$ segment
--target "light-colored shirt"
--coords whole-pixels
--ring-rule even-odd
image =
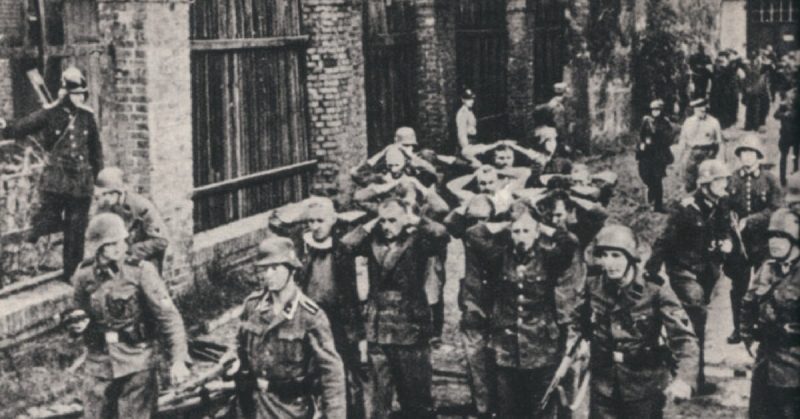
[[[459,143],[462,146],[470,144],[469,139],[477,134],[477,121],[475,116],[471,109],[466,106],[462,106],[456,114],[456,124]]]
[[[682,127],[680,137],[680,143],[687,147],[706,146],[716,144],[722,144],[722,137],[720,124],[717,119],[710,115],[707,115],[702,119],[694,115],[686,119]]]

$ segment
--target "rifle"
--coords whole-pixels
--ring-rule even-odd
[[[739,217],[735,211],[730,211],[731,228],[735,234],[735,237],[739,243],[739,246],[741,254],[745,260],[749,259],[742,236],[741,232],[739,228]]]
[[[559,384],[566,374],[570,367],[575,361],[577,354],[577,350],[584,338],[581,334],[578,337],[566,351],[556,371],[554,376],[544,394],[539,404],[539,410],[544,411],[549,403],[554,391],[556,390]]]

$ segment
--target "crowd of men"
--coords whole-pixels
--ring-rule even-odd
[[[681,400],[715,391],[704,375],[704,339],[710,294],[723,271],[732,281],[733,331],[729,343],[759,344],[753,374],[750,416],[756,418],[796,418],[800,383],[800,269],[800,173],[789,176],[786,197],[779,181],[763,167],[765,155],[760,137],[750,132],[734,143],[739,166],[732,172],[720,158],[724,143],[719,122],[705,111],[706,97],[693,99],[694,114],[685,120],[677,143],[684,149],[686,197],[673,209],[651,251],[630,227],[606,221],[617,178],[613,171],[594,173],[576,160],[572,126],[558,97],[546,106],[534,139],[481,143],[473,110],[475,94],[465,89],[456,119],[459,149],[453,157],[420,148],[412,127],[399,127],[393,143],[352,171],[356,210],[342,211],[330,198],[314,197],[273,211],[269,221],[270,237],[259,244],[252,271],[259,288],[245,299],[234,351],[226,355],[227,374],[237,383],[235,414],[258,418],[390,418],[396,400],[402,418],[434,418],[431,353],[441,342],[444,319],[443,287],[447,281],[458,281],[459,330],[474,410],[481,418],[570,418],[573,402],[588,391],[590,418],[659,418],[668,399]],[[50,156],[43,180],[42,227],[56,225],[65,230],[65,273],[75,287],[75,310],[67,318],[70,331],[86,342],[84,417],[151,417],[157,408],[156,340],[165,334],[173,385],[188,379],[190,362],[183,322],[159,274],[168,242],[164,224],[154,205],[125,186],[121,170],[104,166],[94,116],[84,105],[87,83],[78,70],[68,69],[56,103],[17,122],[0,121],[8,137],[41,130]],[[644,119],[636,152],[653,211],[666,212],[661,182],[674,158],[670,148],[674,135],[657,99]],[[448,242],[463,242],[464,278],[447,277]],[[366,258],[368,284],[359,287],[355,258]],[[560,82],[554,89],[560,96],[567,88]]]

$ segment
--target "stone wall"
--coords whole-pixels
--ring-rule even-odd
[[[534,19],[528,6],[530,2],[525,0],[507,0],[506,16],[509,41],[508,78],[507,82],[509,119],[509,133],[512,138],[531,140],[534,132],[534,122],[531,117],[536,104],[533,90],[535,73],[534,64],[536,59],[533,55],[534,45],[533,39],[534,33]]]

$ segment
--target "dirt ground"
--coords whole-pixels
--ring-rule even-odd
[[[720,388],[716,394],[667,407],[665,418],[702,418],[706,419],[746,417],[749,389],[749,379],[752,362],[742,345],[728,345],[725,340],[732,328],[729,297],[730,282],[723,277],[714,292],[710,309],[706,348],[706,373],[710,380],[719,384]],[[0,417],[13,417],[25,407],[51,400],[74,401],[77,376],[64,370],[78,354],[78,348],[61,335],[32,343],[24,355],[5,354],[0,382]],[[443,344],[433,352],[434,371],[434,395],[441,418],[468,418],[470,411],[470,397],[465,378],[465,365],[458,335],[458,321],[460,316],[456,302],[459,278],[463,277],[463,249],[460,242],[454,241],[449,245],[447,266],[448,280],[445,288],[446,320]],[[631,152],[590,159],[589,163],[593,170],[612,169],[619,174],[619,186],[610,206],[611,220],[631,225],[647,241],[652,242],[663,227],[666,216],[652,213],[642,206],[644,190],[636,172],[636,163]],[[218,326],[206,337],[221,343],[231,344],[236,321],[217,321]],[[767,161],[777,162],[777,122],[771,119],[763,136],[769,153]],[[683,195],[676,173],[680,168],[676,167],[671,169],[665,184],[669,200],[680,199]],[[725,136],[733,141],[740,135],[740,131],[733,129],[726,131]],[[577,418],[586,418],[586,402],[583,409],[575,414]],[[729,161],[733,161],[732,146],[728,149]]]

